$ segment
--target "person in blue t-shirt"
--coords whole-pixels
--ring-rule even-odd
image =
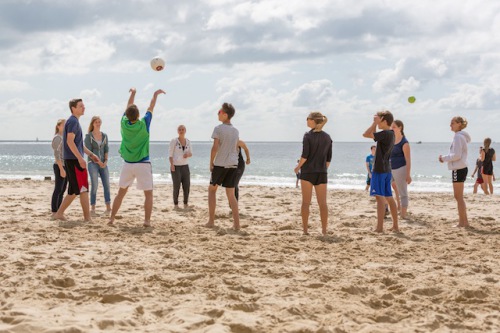
[[[64,198],[56,214],[52,218],[59,220],[66,220],[64,212],[79,194],[85,222],[90,222],[91,220],[88,192],[89,187],[88,180],[87,164],[84,158],[84,152],[88,155],[93,162],[97,163],[101,163],[100,159],[92,152],[84,146],[83,134],[81,126],[79,122],[79,118],[84,115],[85,109],[82,99],[72,99],[69,103],[69,107],[71,111],[71,115],[65,123],[63,138],[63,155],[68,183],[68,194]]]
[[[371,153],[366,157],[365,162],[366,167],[367,171],[367,175],[365,191],[368,191],[370,187],[372,175],[373,164],[375,155],[376,147],[374,144],[372,147],[371,145]]]

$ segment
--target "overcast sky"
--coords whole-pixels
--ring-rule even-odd
[[[240,131],[240,138],[249,141],[301,141],[306,129],[306,117],[310,111],[320,111],[330,119],[324,129],[336,141],[364,141],[362,134],[371,123],[374,112],[387,108],[405,123],[405,132],[410,141],[451,141],[450,120],[455,115],[465,116],[469,121],[468,131],[474,141],[482,141],[486,135],[499,142],[500,125],[500,0],[345,1],[335,0],[274,0],[252,1],[212,0],[189,1],[159,0],[0,0],[0,112],[4,120],[0,140],[51,140],[57,119],[69,117],[68,99],[82,97],[87,108],[80,120],[85,133],[92,115],[100,115],[103,121],[102,129],[113,140],[120,140],[119,120],[125,108],[130,86],[138,89],[136,100],[141,112],[145,112],[154,89],[163,88],[168,94],[159,97],[151,128],[151,140],[169,140],[175,136],[178,124],[185,124],[190,140],[209,141],[214,126],[218,124],[217,111],[223,102],[231,102],[237,110],[232,122]],[[158,55],[166,60],[166,70],[154,73],[149,64],[150,59]],[[408,96],[416,96],[415,104],[407,103]]]

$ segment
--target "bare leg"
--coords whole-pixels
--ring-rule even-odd
[[[375,230],[375,231],[380,233],[383,232],[383,226],[385,215],[385,210],[387,201],[386,199],[388,198],[377,195],[376,197],[377,207],[377,226]],[[394,199],[391,200],[394,202]]]
[[[390,212],[392,217],[393,223],[393,227],[392,225],[391,231],[399,231],[398,224],[398,218],[397,205],[393,197],[387,197],[387,203],[389,204]]]
[[[399,190],[398,189],[395,181],[394,180],[391,184],[392,188],[394,191],[394,195],[396,199],[397,205],[397,210],[400,211],[401,211],[401,203],[399,194]]]
[[[74,195],[67,195],[64,197],[62,202],[57,212],[55,213],[54,218],[54,219],[61,220],[65,221],[66,219],[64,215],[65,210],[68,208],[76,197],[76,195],[72,194]]]
[[[92,221],[91,217],[90,212],[89,195],[88,192],[84,192],[80,193],[80,201],[83,212],[84,220],[86,222],[90,222]]]
[[[473,194],[477,194],[477,190],[479,185],[477,182],[474,184],[473,190]]]
[[[453,183],[454,196],[457,202],[457,205],[459,217],[459,222],[458,226],[461,227],[467,227],[469,226],[467,217],[466,204],[463,195],[464,189],[464,185],[463,181],[458,183]]]
[[[210,228],[214,227],[215,220],[216,200],[216,194],[218,187],[218,185],[209,185],[208,190],[208,195],[209,215],[209,219],[206,225],[205,226]]]
[[[302,219],[303,231],[304,235],[308,235],[308,226],[309,208],[311,203],[313,186],[310,182],[303,180],[301,180],[302,203],[301,206],[301,215]]]
[[[148,227],[152,225],[150,224],[153,206],[153,190],[147,190],[149,191],[144,191],[145,196],[144,207],[145,213],[145,217],[144,226]]]
[[[483,190],[484,194],[488,194],[488,192],[486,184],[483,182],[481,185],[481,189]]]
[[[492,183],[490,186],[491,180],[490,175],[482,174],[483,179],[485,187],[484,188],[485,194],[492,194]]]
[[[322,226],[322,234],[325,235],[327,234],[328,216],[327,195],[327,184],[322,184],[314,186],[319,207]]]
[[[108,224],[111,225],[114,223],[115,217],[122,203],[124,197],[127,192],[128,188],[129,187],[125,188],[119,188],[119,189],[118,193],[113,202],[111,214]]]
[[[236,231],[240,229],[239,217],[239,213],[238,200],[236,199],[235,192],[235,188],[226,188],[226,193],[230,206],[232,210],[233,222],[233,227]]]

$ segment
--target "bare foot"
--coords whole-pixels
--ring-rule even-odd
[[[303,235],[307,236],[308,235],[309,235],[308,231],[303,231]]]
[[[63,221],[67,221],[66,217],[63,215],[58,215],[57,213],[55,214],[54,214],[52,218],[55,220]]]
[[[400,232],[399,228],[395,227],[393,227],[389,229],[389,231],[398,233],[399,232]]]
[[[374,232],[381,233],[383,233],[383,229],[375,229]]]
[[[107,224],[107,225],[112,226],[114,225],[114,218],[110,218],[110,219]]]
[[[209,228],[214,228],[215,224],[214,226],[214,222],[209,222],[205,224],[204,227]]]
[[[151,227],[151,225],[150,221],[146,221],[143,223],[143,227]]]

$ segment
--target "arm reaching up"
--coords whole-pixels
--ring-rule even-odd
[[[162,90],[160,89],[156,91],[154,93],[148,109],[152,114],[156,103],[157,97],[160,94],[164,94],[166,93]]]
[[[131,105],[134,104],[135,97],[136,91],[136,89],[134,88],[130,88],[129,93],[130,91],[130,95],[127,105],[126,109],[127,108]]]

